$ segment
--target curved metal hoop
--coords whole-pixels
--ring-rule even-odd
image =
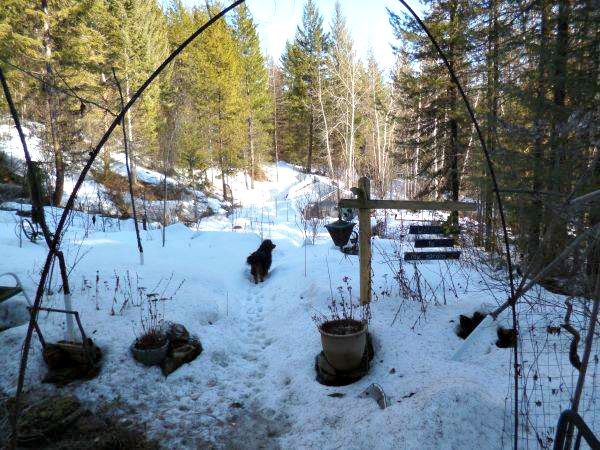
[[[215,15],[191,35],[171,53],[132,96],[130,100],[113,120],[109,127],[92,152],[77,180],[65,206],[54,234],[40,279],[27,334],[25,339],[17,390],[17,405],[24,381],[24,367],[26,367],[28,353],[37,311],[40,306],[44,286],[53,256],[58,249],[67,219],[72,208],[79,190],[100,151],[127,112],[139,98],[148,87],[169,64],[180,53],[203,32],[233,9],[246,0],[236,0],[232,4]],[[484,141],[483,136],[467,97],[460,83],[448,61],[435,39],[421,20],[404,0],[399,0],[404,7],[408,10],[427,34],[438,52],[448,70],[453,81],[459,90],[477,132],[486,159],[498,205],[504,235],[511,292],[514,297],[514,284],[508,236],[504,212],[492,161]]]
[[[506,255],[511,296],[510,301],[512,312],[513,329],[517,330],[517,325],[516,308],[515,304],[516,300],[509,238],[503,205],[495,173],[494,166],[492,161],[480,128],[475,116],[474,111],[463,89],[461,84],[448,60],[435,38],[427,27],[405,0],[398,0],[410,13],[427,35],[434,46],[449,73],[452,80],[457,87],[464,102],[477,133],[490,175],[497,203],[500,216]],[[513,398],[515,411],[518,411],[518,403],[519,399],[518,390],[518,350],[515,348],[513,361],[514,367],[514,389]],[[519,419],[518,414],[515,414],[514,421],[514,449],[517,450],[518,446]]]

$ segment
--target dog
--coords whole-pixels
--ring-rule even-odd
[[[270,240],[268,239],[263,241],[257,250],[248,256],[246,261],[251,267],[251,272],[256,285],[259,281],[263,282],[270,268],[272,261],[272,252],[276,245]]]

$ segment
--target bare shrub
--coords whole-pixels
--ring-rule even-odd
[[[362,304],[354,299],[352,286],[350,284],[350,278],[346,276],[342,278],[343,285],[336,286],[337,296],[334,295],[330,279],[330,286],[331,294],[328,306],[328,314],[318,312],[311,317],[319,329],[326,323],[332,321],[347,321],[345,322],[357,321],[367,325],[371,318],[370,304]]]

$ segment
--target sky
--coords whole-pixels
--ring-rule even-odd
[[[370,47],[381,68],[391,69],[394,62],[394,56],[390,44],[395,41],[388,19],[386,7],[396,12],[400,12],[402,7],[397,0],[340,0],[341,6],[354,40],[358,54],[361,58],[365,58]],[[287,40],[293,40],[297,27],[301,22],[303,6],[306,0],[247,0],[246,4],[250,10],[257,24],[263,52],[278,62]],[[324,25],[328,30],[334,10],[335,0],[316,0],[317,5],[324,19]],[[205,6],[205,0],[184,0],[185,6]],[[421,10],[418,0],[413,0],[408,3],[417,10]]]

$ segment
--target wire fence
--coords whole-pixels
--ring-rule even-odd
[[[577,366],[578,356],[582,353],[589,326],[591,301],[580,298],[568,298],[566,302],[544,300],[538,295],[537,302],[527,302],[520,305],[518,313],[519,333],[518,341],[519,363],[518,369],[519,389],[518,411],[515,411],[514,398],[514,371],[512,361],[508,364],[510,368],[510,387],[506,400],[506,410],[503,434],[503,448],[514,448],[514,416],[518,413],[518,449],[553,449],[557,424],[562,412],[571,408],[579,373]],[[600,431],[600,416],[598,392],[599,378],[600,346],[595,332],[579,408],[579,413],[592,431],[597,435]],[[589,448],[582,442],[580,448]],[[569,313],[569,302],[573,311]]]

